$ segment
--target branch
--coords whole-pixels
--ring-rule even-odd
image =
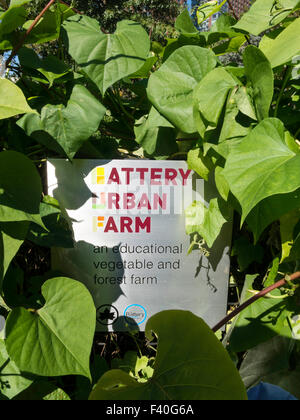
[[[228,315],[221,321],[212,329],[215,333],[221,329],[223,327],[230,321],[245,309],[261,298],[264,297],[273,291],[279,288],[287,285],[289,281],[294,281],[300,278],[300,272],[297,272],[292,275],[279,281],[273,285],[269,287],[258,293],[235,310],[231,313]]]
[[[238,22],[239,18],[235,11],[233,6],[232,5],[230,0],[227,0],[228,4],[229,7],[234,17]]]
[[[38,15],[21,40],[13,50],[8,59],[6,62],[6,68],[9,66],[12,60],[24,44],[27,38],[34,28],[50,7],[54,4],[56,0],[50,0],[49,2],[39,15]]]

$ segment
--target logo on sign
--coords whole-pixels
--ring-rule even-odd
[[[129,324],[136,325],[140,325],[144,323],[146,321],[147,317],[147,312],[145,308],[143,306],[139,305],[131,305],[126,308],[124,312],[124,316],[126,320]]]
[[[107,305],[103,305],[97,309],[97,321],[101,324],[107,326],[112,325],[117,321],[119,317],[119,313],[117,309],[112,305],[106,304]]]

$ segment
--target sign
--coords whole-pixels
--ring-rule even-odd
[[[231,225],[227,223],[209,256],[206,250],[196,249],[188,255],[191,239],[185,232],[185,210],[194,200],[208,202],[217,195],[214,185],[205,182],[188,169],[185,161],[117,160],[108,161],[90,160],[76,160],[71,163],[65,160],[49,160],[47,165],[49,194],[58,200],[68,216],[74,235],[75,249],[52,249],[52,268],[61,271],[67,276],[83,282],[91,292],[97,309],[97,331],[123,331],[129,328],[143,331],[148,319],[157,312],[171,309],[188,310],[201,317],[212,327],[226,314],[230,260]]]

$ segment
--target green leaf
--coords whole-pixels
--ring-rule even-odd
[[[201,319],[189,312],[177,311],[168,311],[157,314],[147,322],[146,335],[150,340],[153,332],[158,336],[159,342],[158,352],[155,363],[153,376],[148,382],[140,384],[123,371],[113,370],[106,373],[100,380],[90,396],[90,400],[222,400],[243,400],[247,399],[245,390],[238,373],[222,345],[209,328]]]
[[[0,223],[0,290],[2,290],[2,283],[5,276],[7,270],[11,262],[17,253],[19,249],[26,237],[28,232],[30,222],[11,222],[9,223]]]
[[[149,57],[148,57],[144,65],[138,71],[134,73],[129,76],[132,79],[147,79],[149,76],[154,66],[158,60],[159,59],[155,56],[151,56]]]
[[[175,24],[175,29],[176,29],[183,34],[196,34],[199,32],[198,31],[194,25],[193,21],[188,10],[184,8],[184,10],[177,18]]]
[[[230,153],[223,173],[229,184],[231,190],[240,203],[243,211],[242,221],[243,223],[253,208],[264,199],[275,195],[289,193],[297,190],[300,186],[300,154],[295,153],[289,149],[285,142],[284,126],[280,120],[272,118],[263,121],[240,143]]]
[[[218,45],[213,47],[213,49],[214,53],[218,56],[224,55],[229,53],[234,52],[238,53],[240,49],[246,41],[246,37],[242,35],[238,36],[236,36]]]
[[[177,147],[175,139],[176,135],[175,130],[172,124],[167,120],[152,106],[148,117],[145,121],[144,117],[140,120],[136,122],[135,128],[136,142],[141,145],[148,155],[153,155],[155,152],[160,141],[168,142],[167,141],[168,138],[173,139],[174,147],[171,148],[171,152]]]
[[[296,208],[300,208],[300,190],[291,193],[276,195],[265,199],[258,204],[250,213],[246,220],[247,223],[250,227],[254,235],[255,241],[256,243],[265,229],[275,221],[280,219],[282,216]]]
[[[251,388],[261,382],[269,383],[281,387],[296,397],[300,399],[300,376],[299,355],[295,351],[295,341],[284,337],[276,337],[263,344],[261,344],[248,352],[241,366],[240,373],[247,388]]]
[[[281,263],[287,260],[291,257],[291,251],[293,247],[294,243],[294,231],[296,227],[300,220],[300,207],[283,216],[280,220],[280,230],[282,246],[282,256]]]
[[[11,399],[15,397],[31,385],[32,381],[24,377],[17,366],[10,358],[7,352],[4,340],[0,339],[0,400]]]
[[[51,204],[45,203],[47,202],[42,202],[40,206],[40,213],[44,224],[48,231],[39,226],[35,224],[31,224],[28,236],[27,237],[28,240],[40,246],[46,247],[74,248],[73,234],[66,219],[62,215],[61,210]]]
[[[195,202],[186,209],[186,230],[187,234],[199,233],[201,237],[205,240],[209,248],[213,248],[212,247],[219,235],[225,223],[229,221],[231,217],[231,213],[226,204],[222,199],[211,199],[208,209],[205,204],[201,202]]]
[[[37,114],[26,114],[21,118],[17,121],[17,125],[24,130],[27,136],[34,138],[37,142],[41,144],[60,155],[64,155],[65,152],[62,148],[52,136],[46,132],[41,120],[40,116]]]
[[[41,309],[33,312],[20,308],[14,308],[7,318],[6,327],[6,343],[8,354],[21,370],[42,376],[82,375],[90,378],[89,363],[89,358],[95,330],[96,312],[92,298],[85,286],[78,282],[67,278],[57,278],[46,281],[41,290],[46,302]]]
[[[49,9],[35,26],[26,39],[26,44],[39,44],[47,42],[53,41],[59,38],[61,21],[60,12],[58,8],[56,8],[53,10]],[[29,19],[22,27],[27,31],[31,27],[34,21]]]
[[[129,374],[131,372],[135,373],[135,369],[139,358],[136,352],[134,351],[127,351],[123,359],[116,358],[112,360],[112,369],[121,370],[122,370]]]
[[[103,95],[110,86],[116,82],[138,71],[144,64],[148,56],[150,49],[150,38],[140,24],[126,20],[118,23],[116,33],[107,35],[100,31],[99,22],[86,16],[74,16],[65,21],[63,25],[70,55],[98,87]]]
[[[27,103],[26,99],[21,89],[12,82],[6,79],[0,78],[0,120],[12,117],[16,115],[27,113],[37,113],[32,109],[31,109]]]
[[[263,53],[255,46],[249,46],[245,49],[243,57],[245,68],[245,72],[248,79],[251,83],[253,90],[253,97],[256,109],[257,116],[259,121],[269,117],[269,110],[272,102],[274,91],[274,75],[270,63]]]
[[[217,166],[215,170],[215,183],[219,193],[223,200],[227,201],[228,200],[230,191],[229,186],[226,180],[223,175],[223,168],[218,166]]]
[[[232,352],[242,352],[250,349],[263,342],[265,342],[277,335],[287,336],[291,337],[291,330],[286,319],[289,314],[286,309],[288,303],[286,299],[281,299],[281,292],[277,290],[272,292],[272,296],[276,296],[278,298],[261,298],[241,312],[236,318],[232,327],[229,339],[229,346]],[[254,290],[253,283],[258,275],[247,275],[241,298],[241,304],[252,298],[257,291]]]
[[[59,60],[55,57],[50,55],[42,60],[38,56],[33,49],[24,47],[19,51],[18,55],[21,65],[30,69],[35,69],[41,73],[49,82],[50,86],[48,87],[52,87],[54,81],[64,76],[70,72],[70,70],[63,62]]]
[[[239,37],[241,34],[234,30],[232,27],[236,22],[236,21],[231,15],[222,13],[218,19],[214,22],[206,36],[208,36],[208,42],[209,44],[213,44],[221,40],[222,39]]]
[[[40,119],[38,116],[27,116],[22,118],[17,124],[24,129],[27,135],[36,138],[40,143],[44,144],[48,147],[57,151],[61,148],[71,160],[83,144],[83,143],[91,137],[98,129],[101,121],[105,114],[106,110],[102,104],[83,86],[76,84],[66,108],[64,105],[46,105],[42,110]]]
[[[199,115],[206,125],[208,123],[212,126],[216,127],[220,117],[225,103],[227,99],[230,90],[238,84],[236,80],[223,68],[219,67],[208,73],[197,86],[194,93],[194,112]]]
[[[20,26],[22,26],[25,21],[27,16],[27,12],[24,6],[33,0],[13,0],[10,2],[10,6],[4,13],[0,14],[0,38],[2,34],[8,34],[12,32]]]
[[[17,152],[11,151],[0,152],[0,222],[12,222],[29,221],[44,226],[40,217],[39,208],[41,199],[42,191],[41,179],[33,163],[25,156]]]
[[[270,38],[267,38],[267,43],[265,38],[261,41],[260,48],[265,55],[268,59],[271,64],[272,68],[277,67],[289,62],[296,56],[300,54],[300,18],[298,18],[285,29],[274,39]]]
[[[190,34],[182,34],[176,39],[168,39],[168,43],[164,50],[163,57],[163,62],[164,62],[178,49],[184,46],[193,46],[206,47],[207,43],[205,34],[202,32],[198,32],[200,33]]]
[[[227,1],[227,0],[222,1],[220,4],[218,0],[211,0],[197,7],[197,12],[196,10],[197,15],[197,19],[198,25],[200,25],[210,17],[219,12],[224,5]]]
[[[250,118],[254,120],[257,120],[255,111],[253,103],[251,98],[248,92],[246,87],[243,86],[238,88],[238,89],[235,93],[234,98],[237,104],[239,111]]]
[[[210,172],[214,169],[214,166],[210,157],[206,155],[207,156],[204,156],[203,151],[198,147],[196,147],[188,152],[188,156],[187,161],[189,169],[191,169],[194,171],[201,177],[205,180],[208,181],[209,176]]]
[[[194,133],[196,129],[193,119],[193,92],[197,84],[207,74],[216,66],[216,58],[213,52],[203,48],[195,46],[185,46],[176,50],[159,69],[150,77],[147,91],[149,99],[158,111],[174,125],[183,132],[190,133]]]
[[[293,10],[299,4],[299,0],[256,0],[247,13],[245,13],[238,23],[234,27],[235,29],[242,30],[251,34],[258,36],[263,32],[277,25],[283,21]]]
[[[69,158],[73,158],[76,153],[86,140],[88,140],[98,129],[101,121],[105,114],[106,110],[102,104],[83,86],[76,84],[66,108],[62,105],[46,105],[42,110],[41,117],[43,129],[56,140]]]
[[[237,89],[235,88],[230,91],[227,101],[224,115],[222,128],[219,137],[219,145],[228,140],[236,139],[245,137],[249,133],[251,129],[248,122],[245,124],[241,117],[240,110],[242,108],[244,112],[251,113],[250,109],[248,109],[248,104],[250,107],[250,103],[244,103],[243,99],[248,100],[246,94],[244,99],[242,97],[243,88]]]

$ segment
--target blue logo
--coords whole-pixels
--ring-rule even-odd
[[[138,325],[142,325],[140,324],[144,323],[147,318],[147,312],[145,308],[143,306],[134,304],[127,307],[124,312],[124,316],[129,324]]]

